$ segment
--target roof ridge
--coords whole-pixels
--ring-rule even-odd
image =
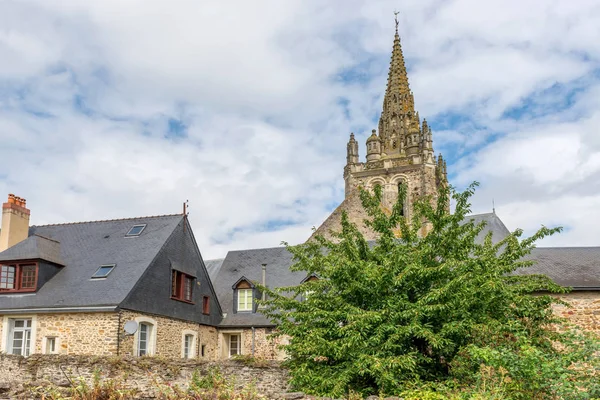
[[[282,246],[263,247],[257,248],[243,249],[239,249],[229,250],[228,253],[231,252],[237,252],[250,251],[261,250],[280,249],[287,249],[287,246],[281,245]],[[292,245],[290,246],[294,246],[296,245]]]
[[[496,213],[492,212],[484,212],[486,213],[471,214],[464,216],[467,217],[473,217],[487,215],[496,215],[497,217]]]
[[[38,225],[32,225],[32,227],[46,227],[55,226],[74,225],[91,223],[110,222],[131,220],[140,219],[158,218],[165,217],[184,216],[180,213],[176,213],[174,214],[165,214],[161,215],[145,216],[131,217],[110,219],[100,220],[95,220],[74,222],[56,223],[52,224]]]
[[[57,243],[61,244],[60,243],[59,241],[37,233],[35,233],[30,236],[31,237],[36,236],[43,239],[51,241]]]

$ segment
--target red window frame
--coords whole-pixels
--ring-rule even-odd
[[[194,282],[195,278],[180,271],[172,270],[172,281],[171,298],[176,300],[193,304],[193,294]]]
[[[14,268],[14,288],[0,288],[0,293],[15,292],[35,292],[37,288],[37,284],[39,265],[35,262],[21,262],[19,263],[0,263],[0,284],[7,283],[8,274],[5,275],[4,267],[9,267]],[[23,287],[24,283],[28,283],[28,286]],[[33,270],[29,268],[33,266]]]
[[[208,296],[203,296],[203,304],[202,311],[203,309],[203,314],[208,315],[210,314],[210,297]]]

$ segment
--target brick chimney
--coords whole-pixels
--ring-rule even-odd
[[[13,194],[9,194],[7,202],[2,204],[2,218],[0,234],[0,252],[26,239],[29,234],[29,230],[30,210],[26,208],[26,200],[16,196]]]

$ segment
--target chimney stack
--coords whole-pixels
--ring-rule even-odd
[[[30,210],[26,208],[26,200],[12,194],[8,194],[8,201],[2,205],[2,218],[0,234],[0,252],[5,250],[14,245],[26,239],[29,235],[29,230]]]

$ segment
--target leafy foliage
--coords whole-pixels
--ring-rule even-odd
[[[595,388],[591,377],[598,367],[593,356],[597,343],[580,335],[576,337],[549,328],[562,322],[552,312],[552,305],[561,302],[551,295],[567,291],[544,276],[520,276],[512,273],[531,264],[526,258],[538,240],[561,230],[543,227],[531,237],[522,239],[522,231],[518,229],[497,243],[488,233],[482,241],[484,223],[476,224],[467,217],[470,212],[469,200],[477,187],[475,182],[463,193],[446,188],[436,200],[429,198],[416,202],[411,220],[402,217],[405,189],[401,185],[398,201],[389,213],[381,208],[381,188],[376,188],[373,194],[361,190],[361,199],[370,219],[364,222],[380,235],[376,243],[368,243],[346,214],[342,214],[342,228],[331,240],[318,235],[313,242],[287,248],[296,257],[293,269],[320,278],[297,286],[268,290],[265,313],[278,324],[278,335],[289,335],[290,341],[286,348],[293,386],[308,393],[339,397],[355,390],[361,394],[403,394],[408,398],[417,391],[425,398],[425,391],[435,398],[442,393],[468,397],[469,391],[484,393],[492,389],[499,392],[498,398],[589,398]],[[457,206],[453,214],[448,213],[450,197]],[[577,363],[588,363],[585,368],[577,368]],[[424,228],[430,228],[428,235],[422,236]]]

